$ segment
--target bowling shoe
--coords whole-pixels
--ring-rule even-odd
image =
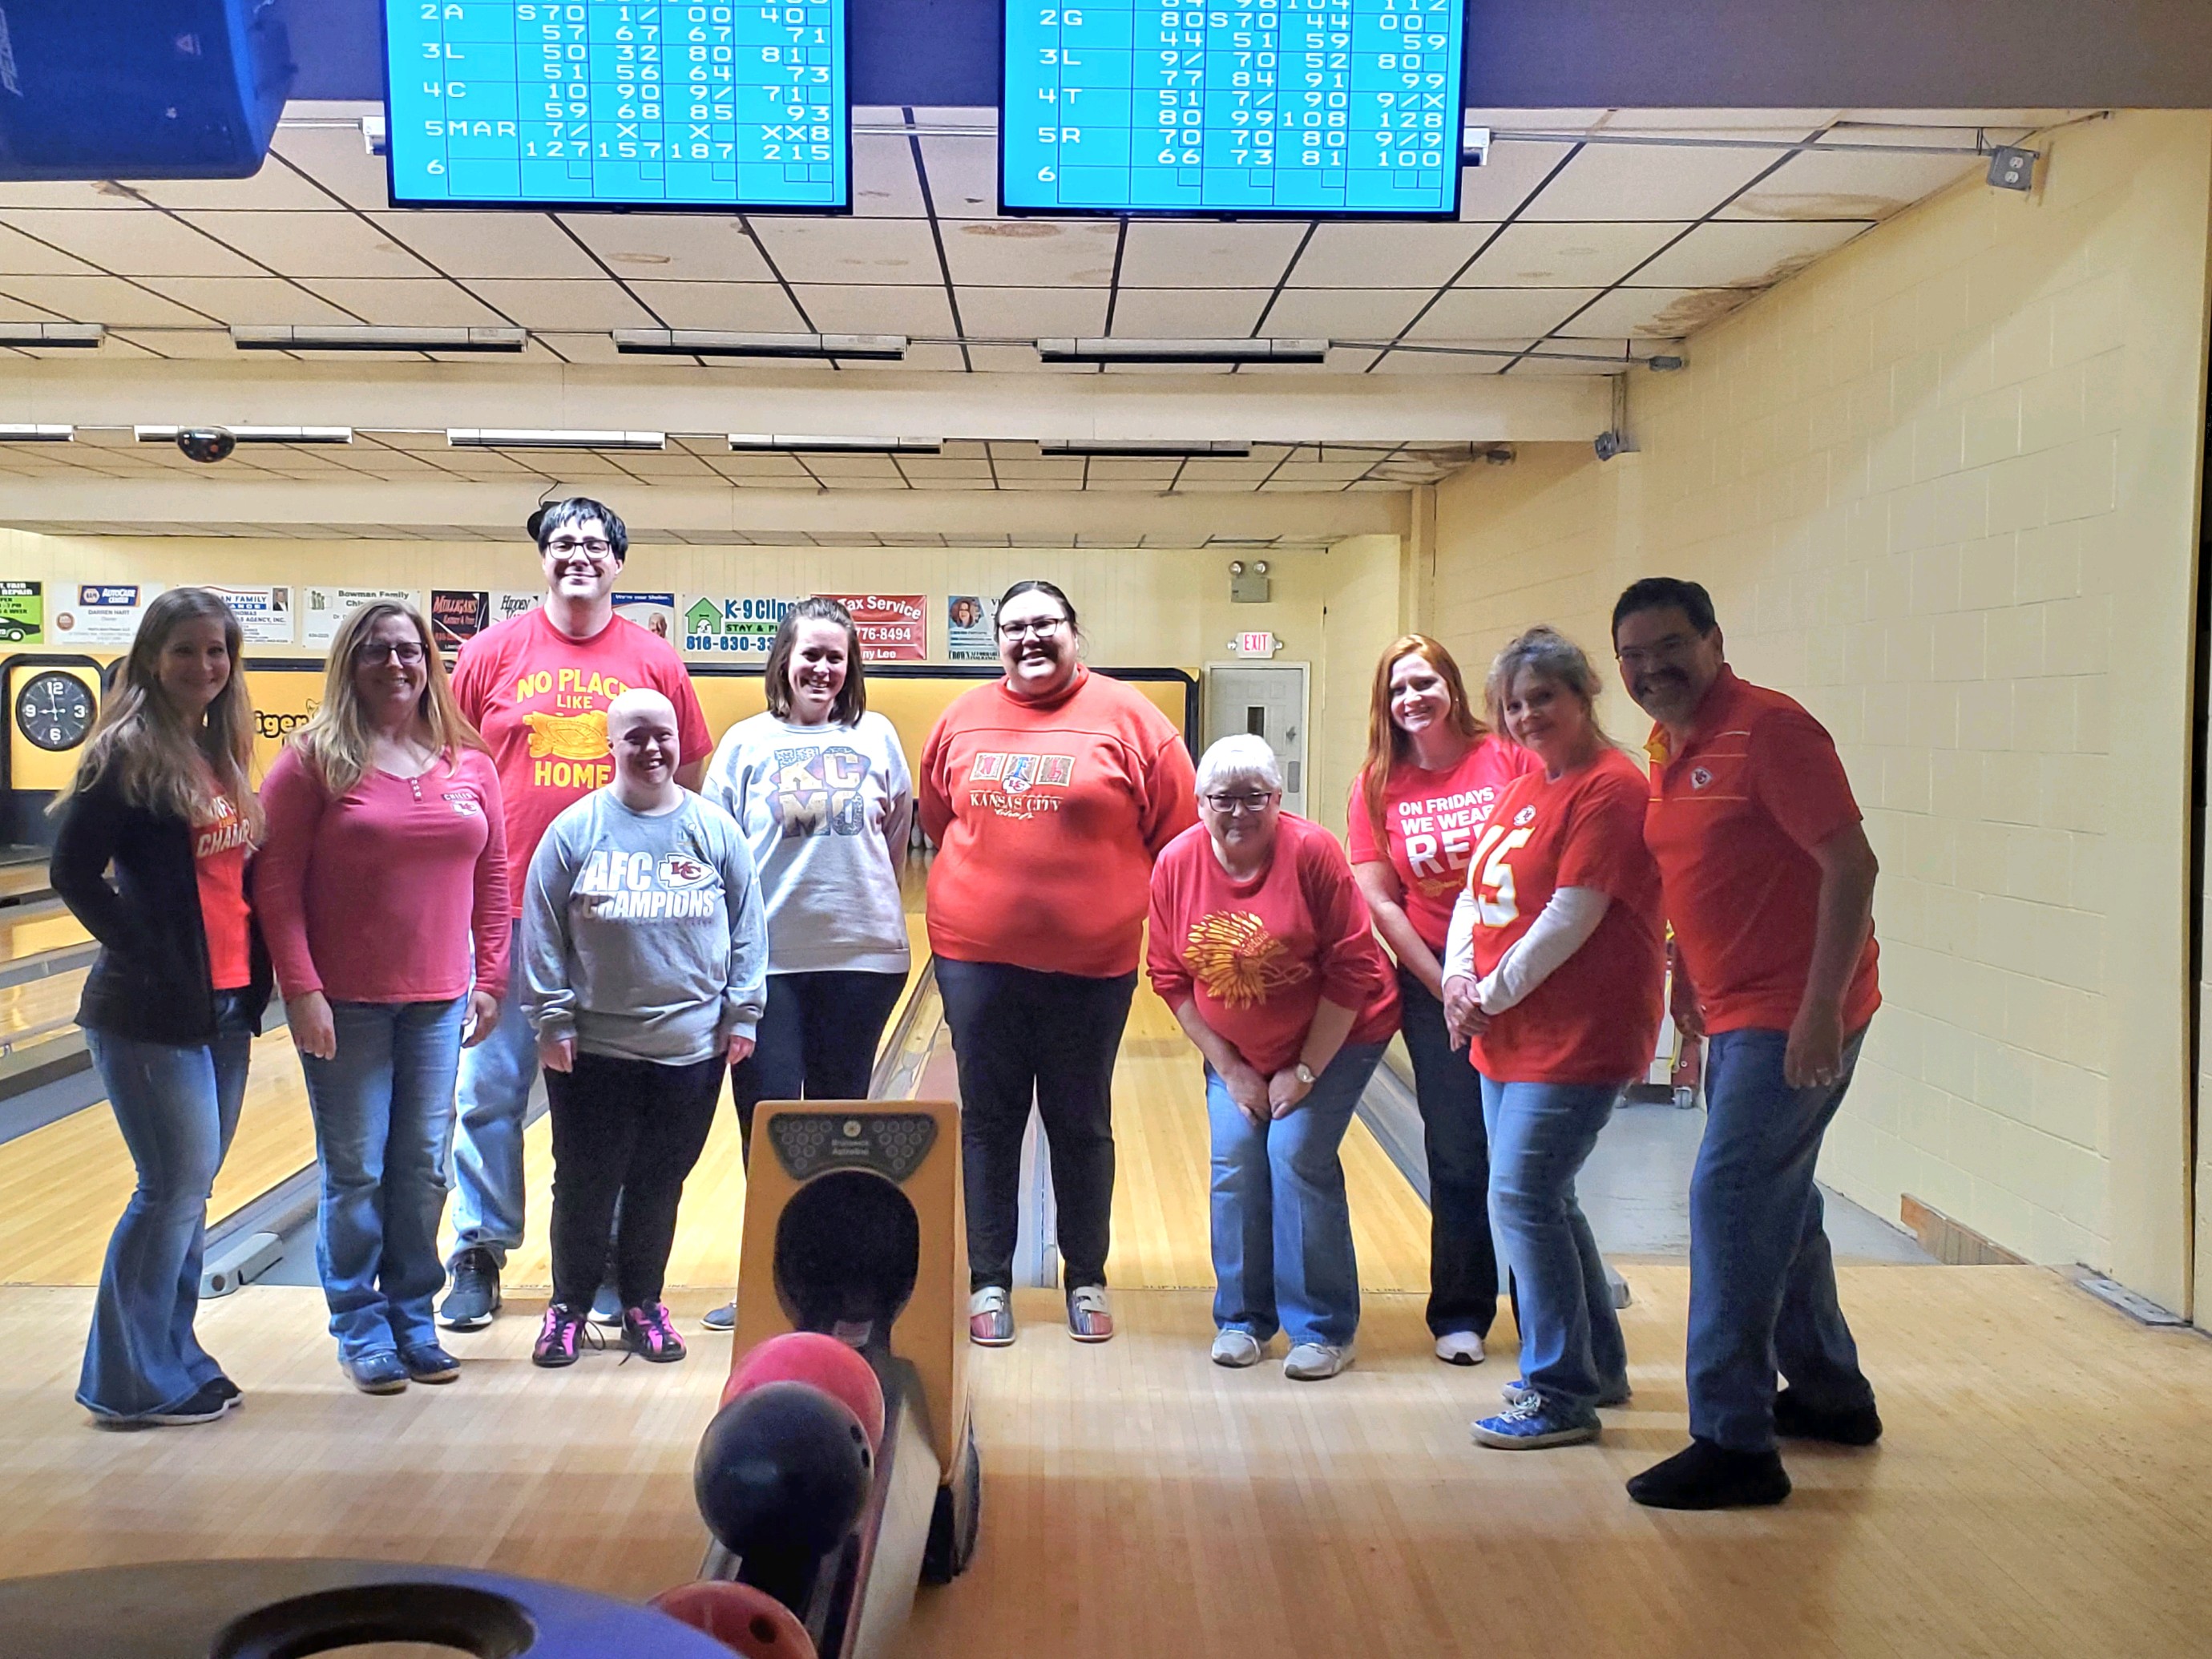
[[[1067,1306],[1068,1326],[1072,1337],[1079,1342],[1097,1343],[1110,1340],[1115,1333],[1107,1291],[1103,1285],[1094,1285],[1077,1287],[1069,1293]]]
[[[580,1344],[587,1331],[584,1319],[577,1313],[557,1303],[548,1304],[532,1354],[532,1364],[540,1367],[558,1368],[574,1364],[577,1359]]]
[[[1291,1380],[1327,1380],[1352,1367],[1354,1358],[1352,1348],[1307,1341],[1292,1346],[1284,1362],[1284,1376]]]
[[[340,1360],[341,1368],[356,1388],[365,1394],[380,1395],[404,1392],[409,1382],[408,1371],[394,1351],[380,1349]]]
[[[709,1311],[701,1316],[701,1323],[706,1329],[725,1333],[732,1330],[736,1322],[737,1303],[733,1300]]]
[[[1240,1369],[1255,1365],[1264,1355],[1264,1347],[1252,1334],[1235,1328],[1220,1330],[1212,1345],[1211,1356],[1213,1364],[1227,1368]]]
[[[999,1286],[984,1286],[971,1294],[969,1317],[970,1341],[979,1346],[999,1347],[1011,1346],[1017,1336],[1008,1288]]]
[[[399,1358],[410,1381],[429,1384],[441,1384],[458,1380],[461,1369],[459,1361],[433,1341],[407,1346],[400,1350]]]
[[[623,1347],[651,1363],[674,1363],[685,1358],[685,1346],[676,1331],[665,1304],[657,1303],[624,1309],[620,1315]]]

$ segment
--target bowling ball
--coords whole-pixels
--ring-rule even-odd
[[[778,1381],[751,1389],[720,1410],[702,1437],[695,1463],[695,1492],[701,1516],[715,1537],[737,1556],[820,1557],[840,1543],[866,1503],[874,1462],[863,1428],[850,1409],[825,1392],[803,1382]]]
[[[707,1580],[679,1585],[653,1598],[653,1607],[724,1644],[748,1659],[815,1659],[816,1649],[801,1621],[766,1591],[733,1582]]]
[[[885,1405],[880,1382],[866,1359],[851,1346],[836,1337],[816,1332],[793,1332],[771,1338],[756,1346],[733,1370],[723,1392],[723,1405],[769,1382],[793,1381],[811,1383],[846,1405],[862,1425],[871,1453],[879,1453],[885,1419]]]

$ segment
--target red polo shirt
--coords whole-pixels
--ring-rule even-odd
[[[1660,869],[1668,916],[1710,1031],[1790,1028],[1802,1001],[1815,937],[1820,870],[1811,852],[1861,818],[1843,766],[1826,729],[1789,696],[1744,683],[1724,665],[1697,712],[1693,732],[1680,754],[1669,754],[1665,730],[1655,726],[1650,742],[1651,791],[1645,817],[1645,838]],[[1847,1033],[1865,1024],[1880,1004],[1876,946],[1870,933],[1843,1001],[1843,1024]]]

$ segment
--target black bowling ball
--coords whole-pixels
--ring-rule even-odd
[[[738,1557],[822,1557],[849,1532],[867,1499],[873,1463],[861,1425],[846,1406],[807,1382],[778,1382],[765,1384],[733,1400],[718,1413],[702,1439],[695,1465],[695,1492],[701,1515],[714,1535]]]

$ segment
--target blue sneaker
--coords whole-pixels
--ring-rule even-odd
[[[356,1388],[365,1394],[382,1395],[404,1392],[409,1384],[409,1374],[398,1352],[383,1348],[340,1361],[342,1370]]]
[[[1530,1388],[1523,1379],[1517,1376],[1500,1387],[1501,1398],[1507,1406],[1515,1406],[1538,1397],[1537,1391]],[[1600,1408],[1617,1408],[1627,1406],[1632,1399],[1632,1391],[1625,1381],[1617,1391],[1601,1395],[1595,1403]]]
[[[1538,1397],[1513,1405],[1499,1414],[1474,1422],[1470,1432],[1477,1443],[1498,1449],[1533,1449],[1591,1442],[1600,1437],[1601,1425],[1594,1415],[1586,1420],[1576,1420]]]

